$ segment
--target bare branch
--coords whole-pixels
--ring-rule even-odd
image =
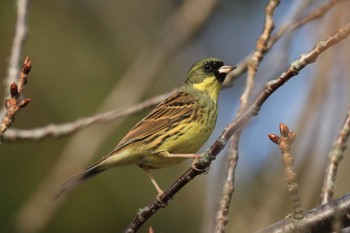
[[[325,4],[311,12],[305,16],[301,19],[291,23],[281,26],[277,32],[271,36],[266,49],[270,50],[275,43],[283,36],[287,34],[312,21],[318,19],[326,13],[339,2],[344,1],[342,0],[331,0],[330,2]],[[232,82],[235,78],[243,73],[247,70],[249,64],[250,58],[251,57],[253,52],[250,52],[252,53],[245,58],[238,64],[236,69],[228,74],[227,78],[225,79],[224,86],[230,86]]]
[[[270,0],[265,9],[265,21],[262,33],[257,41],[256,45],[256,49],[249,61],[248,66],[248,74],[245,89],[240,99],[241,103],[237,116],[241,114],[247,107],[249,98],[255,85],[254,81],[258,67],[260,63],[263,59],[265,54],[268,50],[267,45],[274,27],[274,22],[273,17],[275,10],[279,4],[279,0]],[[231,145],[231,149],[228,154],[229,161],[226,179],[223,188],[223,192],[220,203],[218,211],[216,216],[216,220],[215,233],[221,233],[226,232],[226,228],[228,220],[229,208],[231,201],[232,196],[234,189],[233,185],[234,179],[234,175],[239,157],[238,152],[238,144],[240,136],[241,130],[240,130],[235,133],[235,136],[230,140]]]
[[[291,23],[280,27],[280,28],[271,38],[268,44],[268,48],[270,48],[284,35],[312,21],[320,18],[321,17],[339,2],[344,1],[342,0],[332,0],[327,3],[314,10],[304,17],[296,22]]]
[[[161,208],[166,206],[171,198],[188,183],[197,176],[207,171],[212,161],[215,160],[216,156],[221,152],[232,135],[243,127],[249,119],[258,114],[261,107],[271,94],[275,91],[290,79],[295,76],[306,66],[316,61],[320,54],[332,46],[338,43],[347,37],[350,32],[350,22],[347,25],[339,29],[335,34],[324,41],[320,41],[315,47],[306,54],[301,56],[298,60],[294,61],[286,71],[280,75],[280,77],[274,80],[269,81],[264,89],[251,106],[241,115],[232,121],[223,131],[220,136],[206,152],[202,154],[200,158],[194,162],[191,168],[187,170],[184,174],[173,183],[171,187],[167,190],[158,198],[157,198],[150,204],[139,211],[124,232],[130,233],[135,231]]]
[[[284,167],[284,173],[285,179],[287,183],[288,190],[292,204],[292,215],[293,219],[300,220],[303,218],[303,209],[301,203],[301,199],[299,193],[299,187],[297,182],[297,178],[296,171],[293,164],[294,160],[293,156],[291,152],[291,146],[294,141],[296,136],[295,132],[289,130],[288,126],[281,123],[280,126],[280,130],[281,136],[273,134],[268,135],[271,141],[278,145],[282,153],[282,159]]]
[[[342,226],[350,226],[350,194],[348,194],[330,203],[311,210],[305,213],[303,220],[296,223],[292,218],[286,218],[278,222],[260,230],[256,231],[256,233],[297,233],[301,232],[316,233],[325,233],[332,232],[333,228],[333,222],[335,219],[339,220]]]
[[[59,137],[71,134],[79,130],[80,129],[97,123],[110,121],[120,117],[130,115],[136,113],[145,109],[158,103],[173,92],[170,92],[165,94],[159,95],[141,102],[135,105],[122,109],[118,109],[110,111],[95,115],[95,116],[78,119],[76,121],[62,124],[53,124],[43,127],[25,130],[21,130],[17,129],[13,130],[9,129],[6,133],[6,141],[23,140],[40,140],[47,137]]]
[[[96,115],[88,118],[78,119],[72,122],[60,124],[49,125],[42,127],[31,129],[24,130],[18,129],[9,129],[4,135],[4,140],[8,140],[12,141],[17,140],[39,140],[50,136],[57,137],[64,136],[68,134],[73,133],[79,130],[98,123],[105,122],[102,120],[103,116],[101,116],[101,120],[92,120],[100,117]],[[344,0],[332,0],[332,1],[320,7],[296,22],[286,25],[280,28],[271,38],[268,43],[268,50],[284,35],[292,31],[313,20],[315,20],[321,17],[337,3]],[[232,83],[235,78],[243,73],[247,70],[250,59],[252,55],[250,55],[245,58],[238,64],[236,69],[229,74],[225,80],[224,87],[229,87]],[[138,112],[144,110],[140,107],[138,111],[132,111],[128,114],[111,114],[108,120],[116,119],[123,116]],[[117,109],[113,112],[128,111],[128,109]],[[172,93],[170,92],[162,94],[165,96],[169,95]],[[108,112],[97,115],[108,115]],[[161,100],[160,98],[158,102],[154,102],[154,105],[159,103]],[[138,62],[132,67],[137,67]],[[150,101],[150,99],[144,101],[146,102]],[[134,76],[128,74],[126,76]],[[133,106],[129,107],[133,109]],[[85,123],[81,122],[84,121]]]
[[[326,170],[326,174],[325,174],[323,187],[321,195],[321,204],[325,204],[331,201],[334,195],[335,188],[335,184],[339,163],[343,160],[344,152],[347,148],[346,143],[349,137],[350,133],[350,107],[349,109],[346,118],[337,138],[334,144],[332,149],[329,154],[329,158],[328,165]]]
[[[4,87],[7,89],[12,83],[16,82],[19,73],[20,61],[21,54],[24,42],[26,37],[27,31],[27,13],[28,7],[30,0],[17,0],[17,15],[15,31],[13,42],[7,74],[7,76],[4,81]],[[4,99],[8,99],[10,95],[6,91],[5,94]],[[0,116],[5,114],[6,109],[2,109]]]
[[[99,108],[98,112],[105,111],[118,103],[121,104],[129,104],[137,102],[144,92],[153,82],[152,80],[157,77],[161,71],[181,49],[182,46],[192,39],[205,24],[216,6],[217,0],[197,0],[195,1],[184,1],[164,22],[157,35],[156,42],[140,50],[132,64],[122,77],[120,82],[114,87],[112,91]],[[31,233],[40,231],[47,225],[63,202],[56,202],[48,197],[53,197],[57,190],[57,175],[68,174],[72,174],[86,165],[92,156],[96,155],[98,149],[102,142],[114,131],[118,124],[113,124],[114,127],[94,129],[88,133],[71,138],[63,151],[60,159],[57,164],[39,185],[33,193],[18,211],[16,214],[14,224],[18,232],[22,232]],[[139,85],[130,85],[130,83],[136,83]],[[86,145],[86,141],[93,142]],[[147,66],[145,67],[145,60],[147,60]],[[129,94],[128,98],[124,97]]]
[[[23,64],[19,77],[18,85],[14,82],[11,84],[9,89],[10,97],[9,99],[6,99],[5,104],[6,111],[5,115],[0,124],[0,136],[4,135],[3,134],[13,122],[16,112],[22,108],[23,108],[29,104],[30,100],[29,98],[20,99],[23,92],[25,86],[27,82],[28,75],[31,69],[31,62],[28,57],[26,57]]]
[[[228,167],[227,172],[226,179],[223,186],[222,194],[219,205],[219,208],[216,215],[216,221],[215,232],[219,233],[222,232],[226,232],[227,228],[229,209],[234,189],[235,173],[237,165],[239,153],[238,155],[238,139],[237,135],[233,135],[229,143],[229,149],[227,153],[229,157]]]
[[[240,99],[241,103],[240,109],[244,110],[248,104],[248,99],[254,87],[254,81],[257,70],[260,63],[263,59],[268,49],[267,45],[274,27],[273,15],[276,8],[279,4],[279,0],[270,0],[265,9],[265,16],[266,14],[265,21],[263,31],[258,40],[256,44],[256,48],[248,64],[248,74],[246,83],[246,87]]]

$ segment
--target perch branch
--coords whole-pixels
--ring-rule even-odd
[[[248,102],[255,85],[255,78],[258,67],[265,55],[268,50],[267,45],[274,27],[274,23],[273,16],[276,9],[280,2],[277,0],[270,0],[265,8],[265,21],[263,29],[261,34],[258,40],[257,40],[255,52],[252,55],[248,64],[248,73],[246,81],[245,89],[242,94],[240,98],[241,103],[237,116],[241,114],[248,106]],[[229,160],[226,178],[223,187],[222,195],[216,217],[216,221],[215,232],[220,233],[226,232],[226,229],[228,221],[229,208],[231,201],[232,196],[234,189],[234,176],[239,156],[238,151],[238,145],[241,129],[235,133],[235,135],[230,141],[231,146],[228,155],[228,160]]]
[[[323,41],[321,41],[312,49],[308,53],[303,55],[291,64],[287,70],[280,75],[277,79],[269,81],[261,93],[250,107],[242,114],[233,120],[223,131],[220,136],[208,150],[201,155],[199,159],[194,161],[193,165],[179,178],[172,184],[170,188],[163,193],[160,197],[156,198],[153,202],[142,209],[139,210],[134,218],[124,232],[127,233],[133,233],[138,229],[152,216],[161,208],[166,206],[171,198],[172,199],[177,192],[198,175],[202,174],[208,170],[211,163],[222,150],[231,136],[245,124],[251,118],[258,114],[261,107],[271,94],[275,91],[290,79],[295,76],[307,65],[315,62],[319,55],[332,46],[338,43],[347,37],[350,32],[350,22],[347,25],[339,29],[334,35]]]

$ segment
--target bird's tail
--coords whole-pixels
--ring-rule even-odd
[[[72,177],[63,183],[58,190],[57,195],[56,193],[55,199],[57,199],[63,196],[75,188],[79,185],[83,183],[89,179],[100,173],[104,171],[104,169],[99,168],[99,164],[98,164],[88,168],[81,173]]]

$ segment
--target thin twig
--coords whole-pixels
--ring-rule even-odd
[[[227,228],[227,224],[229,219],[228,214],[229,216],[229,209],[234,189],[235,173],[237,165],[238,159],[239,154],[238,153],[238,139],[234,134],[229,143],[229,148],[227,153],[229,156],[227,173],[225,181],[222,190],[222,195],[220,199],[219,208],[216,214],[215,232],[226,232]]]
[[[271,94],[279,88],[290,79],[295,76],[306,66],[315,62],[319,55],[332,46],[338,43],[347,37],[350,32],[350,22],[347,25],[339,29],[335,34],[324,41],[320,41],[315,47],[306,54],[302,56],[291,64],[289,68],[276,79],[269,81],[261,93],[250,107],[241,115],[233,120],[223,131],[220,136],[208,150],[202,154],[184,174],[173,183],[169,189],[164,192],[161,196],[157,198],[150,204],[138,211],[136,215],[124,232],[130,233],[135,232],[140,227],[161,208],[166,206],[176,193],[184,187],[188,183],[197,176],[207,171],[212,161],[215,160],[216,156],[221,152],[232,135],[244,126],[248,120],[258,114],[261,107]]]
[[[346,143],[349,137],[350,133],[350,107],[349,109],[343,125],[335,142],[332,149],[329,154],[329,158],[328,165],[326,170],[326,174],[325,174],[323,187],[321,195],[321,204],[325,204],[331,201],[334,195],[335,188],[335,184],[339,163],[343,160],[344,152],[347,148]]]
[[[15,115],[17,111],[23,108],[28,105],[31,99],[27,98],[21,98],[24,90],[24,86],[27,84],[28,76],[29,73],[31,69],[31,62],[28,57],[26,57],[23,63],[23,65],[19,74],[19,80],[17,85],[14,81],[9,88],[10,98],[6,99],[5,104],[6,111],[5,115],[0,124],[0,136],[4,135],[3,134],[13,122],[14,120]]]
[[[281,26],[279,30],[272,36],[268,44],[268,48],[269,48],[278,41],[281,37],[287,33],[296,29],[303,25],[304,25],[311,21],[318,19],[322,16],[339,2],[344,1],[342,0],[332,0],[327,3],[317,8],[301,19],[296,22],[288,24]]]
[[[155,42],[150,46],[146,46],[140,50],[135,59],[121,78],[120,82],[113,88],[113,90],[103,102],[97,112],[105,111],[118,104],[130,104],[139,100],[147,89],[153,82],[154,78],[159,77],[159,74],[188,41],[194,38],[207,21],[215,8],[217,0],[195,0],[191,1],[183,1],[181,5],[166,19],[155,37]],[[65,147],[57,163],[46,176],[33,193],[21,207],[16,214],[14,224],[18,232],[32,233],[41,231],[50,221],[63,202],[56,202],[52,199],[46,197],[54,197],[57,191],[57,176],[60,176],[75,173],[87,164],[90,159],[96,154],[98,149],[102,143],[111,133],[115,131],[117,124],[113,124],[113,127],[93,129],[89,132],[71,137],[69,142]],[[145,60],[147,60],[147,66],[145,66]],[[139,85],[131,85],[136,82]]]
[[[72,122],[61,124],[51,124],[44,127],[37,128],[26,130],[13,130],[9,129],[6,133],[6,141],[23,140],[40,140],[48,136],[53,137],[59,137],[71,134],[82,128],[98,123],[103,122],[107,122],[116,119],[116,118],[133,114],[145,109],[158,103],[173,92],[170,92],[165,94],[159,95],[141,102],[137,104],[127,108],[123,109],[118,109],[110,111],[95,115],[96,116],[82,118]]]
[[[293,156],[291,152],[291,146],[294,141],[296,136],[295,132],[289,130],[288,126],[281,123],[280,126],[280,132],[281,136],[273,134],[268,135],[271,141],[278,145],[282,153],[282,159],[284,167],[284,173],[285,179],[287,183],[288,190],[292,203],[292,218],[300,221],[303,217],[303,209],[301,203],[301,199],[299,193],[299,187],[297,181],[297,177],[295,169],[293,164],[294,160]]]
[[[90,123],[82,124],[78,122],[82,120],[81,119],[68,123],[59,124],[50,125],[45,126],[38,128],[24,130],[18,129],[9,129],[4,136],[4,140],[11,140],[9,141],[18,140],[38,140],[50,137],[51,136],[57,137],[64,136],[68,134],[72,133],[89,126],[99,123],[103,122],[103,120],[99,121],[92,120],[97,116],[93,116],[90,118],[84,118],[84,122],[92,122]],[[296,22],[286,25],[282,27],[273,35],[269,41],[268,46],[268,50],[284,35],[292,31],[313,20],[315,20],[321,17],[337,3],[344,0],[333,0],[328,3],[318,8],[312,12]],[[250,59],[252,55],[250,54],[245,58],[238,64],[236,69],[229,74],[225,80],[224,87],[228,87],[232,85],[233,80],[247,70]],[[107,119],[116,119],[122,116],[126,116],[123,114],[117,114]],[[143,108],[139,108],[139,110],[135,112],[131,111],[129,112],[136,113],[143,110]],[[169,92],[162,95],[166,96],[172,94]],[[114,111],[117,112],[122,111],[122,109],[118,109]],[[67,128],[67,125],[72,126],[72,129]],[[158,104],[161,100],[158,101],[153,104]],[[101,113],[101,115],[107,114],[109,113]],[[123,110],[128,111],[128,108]],[[146,103],[149,100],[145,100]],[[133,109],[133,106],[129,107]],[[145,108],[150,106],[145,106]]]
[[[345,227],[350,226],[350,194],[348,194],[330,203],[311,210],[305,213],[303,220],[296,223],[292,218],[286,218],[265,228],[256,231],[256,233],[297,233],[301,232],[314,233],[327,233],[332,232],[332,224],[335,218],[338,217],[341,224]]]
[[[262,33],[257,41],[255,51],[251,57],[248,66],[248,72],[245,89],[242,94],[240,98],[241,103],[238,111],[237,116],[241,114],[246,109],[248,105],[248,101],[254,88],[255,84],[255,78],[259,65],[263,59],[265,54],[268,50],[267,45],[274,27],[274,22],[273,17],[275,10],[279,4],[279,0],[270,0],[265,8],[265,21]],[[220,233],[226,232],[226,229],[228,220],[229,208],[234,188],[233,189],[234,175],[239,157],[238,150],[238,146],[241,130],[238,130],[232,138],[230,142],[232,148],[228,154],[229,160],[226,178],[223,187],[222,195],[216,217],[216,221],[215,232]]]
[[[12,83],[17,82],[17,78],[19,73],[20,59],[24,42],[26,37],[27,31],[27,12],[30,0],[17,0],[17,15],[15,31],[14,35],[13,44],[11,49],[11,53],[9,61],[9,64],[7,72],[7,76],[4,81],[4,86],[6,90]],[[4,99],[8,99],[10,96],[8,92],[5,92]],[[6,109],[2,109],[0,115],[1,116],[5,115]]]
[[[273,17],[276,7],[280,4],[279,0],[270,0],[268,4],[266,5],[265,10],[265,16],[266,14],[265,21],[263,31],[258,40],[256,44],[256,48],[248,64],[248,74],[246,83],[246,87],[240,99],[241,103],[241,109],[244,110],[247,106],[249,97],[255,85],[254,81],[256,73],[258,69],[260,62],[263,60],[264,56],[268,50],[267,44],[268,44],[271,34],[274,28],[274,22]]]
[[[312,21],[318,19],[326,13],[339,2],[344,1],[342,0],[331,0],[331,1],[325,4],[314,10],[299,20],[287,24],[280,27],[278,31],[272,35],[268,43],[267,48],[269,51],[275,43],[283,36]],[[250,58],[251,57],[253,52],[252,52],[238,64],[236,69],[228,74],[227,78],[225,80],[224,85],[230,86],[232,82],[235,78],[236,77],[240,75],[246,71],[249,64]]]

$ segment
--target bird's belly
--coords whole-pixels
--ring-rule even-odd
[[[208,139],[213,129],[207,129],[198,123],[193,123],[187,127],[189,128],[182,130],[187,133],[181,134],[176,134],[176,136],[167,137],[154,153],[146,155],[140,160],[140,164],[147,166],[151,168],[161,168],[171,166],[183,162],[187,158],[171,157],[162,157],[157,154],[157,152],[162,151],[166,151],[172,154],[193,154],[198,152],[198,151]]]

